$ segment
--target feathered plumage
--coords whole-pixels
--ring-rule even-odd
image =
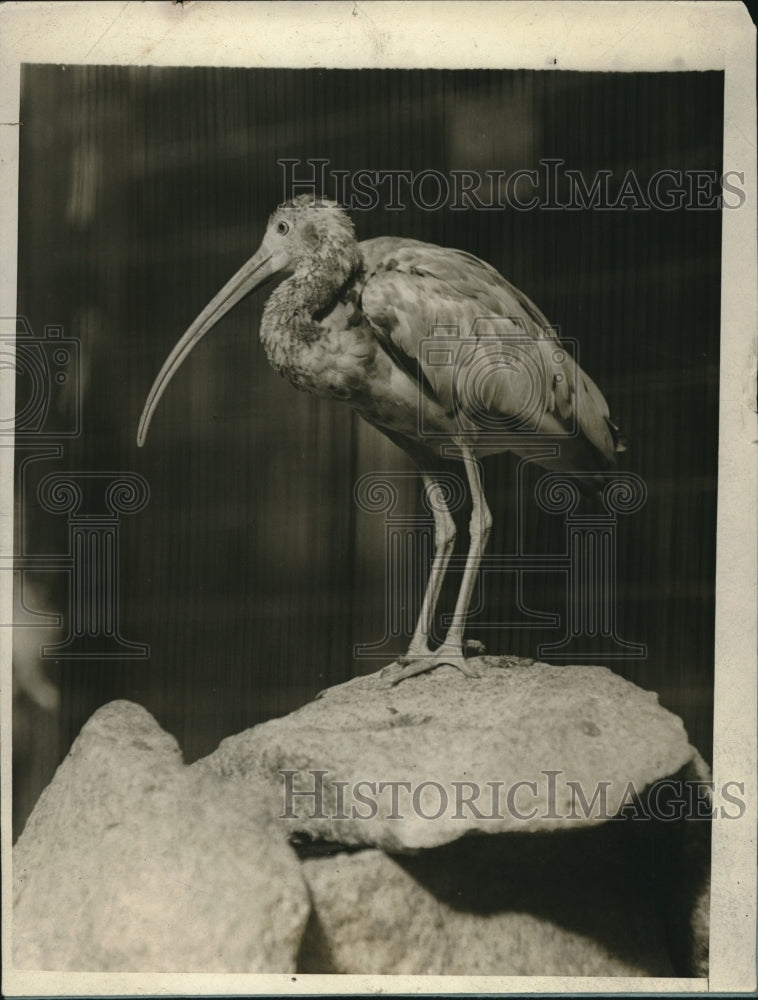
[[[462,648],[463,621],[491,520],[481,488],[475,458],[507,450],[527,454],[535,443],[553,445],[553,457],[537,457],[539,465],[581,476],[585,487],[612,470],[624,445],[599,388],[577,364],[537,306],[488,264],[465,252],[406,239],[383,237],[358,243],[348,215],[337,204],[303,195],[279,207],[271,216],[261,247],[207,306],[174,348],[154,383],[143,412],[137,442],[142,444],[157,403],[176,369],[195,344],[237,301],[279,272],[290,275],[269,295],[259,331],[270,364],[299,389],[344,401],[418,461],[428,489],[434,488],[433,472],[441,454],[462,459],[473,497],[472,542],[451,630],[442,646],[432,654],[427,645],[433,612],[451,549],[449,514],[435,509],[438,548],[419,623],[398,677],[406,677],[443,661],[470,673]]]

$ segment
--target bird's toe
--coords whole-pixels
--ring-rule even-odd
[[[431,666],[434,667],[447,665],[454,667],[466,676],[474,678],[481,676],[481,671],[473,660],[467,659],[466,656],[457,653],[452,655],[443,653],[443,654],[436,656]]]
[[[404,665],[397,661],[396,661],[380,669],[379,674],[379,678],[382,680],[389,681],[391,685],[399,675],[402,670]]]
[[[481,671],[475,661],[464,656],[463,650],[456,647],[445,648],[444,644],[433,653],[427,653],[420,655],[406,654],[382,669],[379,674],[380,678],[393,686],[404,680],[432,670],[440,666],[451,666],[459,670],[466,676],[474,678],[481,676]],[[467,648],[479,650],[482,644],[476,643],[470,648],[467,642]]]

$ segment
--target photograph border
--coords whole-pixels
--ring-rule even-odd
[[[710,971],[708,980],[552,977],[366,976],[68,973],[30,973],[12,969],[11,788],[11,629],[0,629],[0,727],[2,738],[3,995],[8,996],[136,995],[154,992],[193,995],[406,993],[425,994],[753,992],[756,985],[756,670],[757,510],[756,334],[758,311],[758,275],[756,237],[755,29],[740,2],[560,2],[396,2],[345,0],[338,2],[164,3],[8,3],[0,6],[0,196],[2,203],[0,250],[0,317],[16,316],[20,68],[25,63],[323,68],[469,68],[632,71],[725,71],[724,169],[744,173],[745,204],[722,214],[722,279],[716,597],[714,756],[715,815],[720,807],[719,790],[728,782],[744,782],[746,810],[739,822],[713,821]],[[0,446],[0,550],[6,557],[13,554],[13,447]],[[2,621],[12,620],[12,574],[0,574]],[[0,407],[6,420],[14,414],[13,378],[0,380]]]

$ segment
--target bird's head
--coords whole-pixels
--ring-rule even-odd
[[[347,213],[335,202],[315,198],[310,195],[301,195],[278,207],[271,216],[259,252],[265,250],[275,255],[281,270],[312,272],[319,269],[319,263],[327,266],[332,274],[338,272],[343,282],[358,262],[358,252],[353,225]]]
[[[312,275],[324,284],[323,295],[327,297],[341,287],[361,261],[352,223],[345,211],[334,202],[318,199],[311,195],[301,195],[278,207],[271,216],[259,249],[226,284],[204,309],[176,344],[163,365],[151,388],[141,416],[137,438],[138,447],[143,445],[154,411],[169,382],[181,364],[199,341],[224,315],[253,290],[279,274]]]

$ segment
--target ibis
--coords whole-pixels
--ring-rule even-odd
[[[266,300],[259,332],[270,366],[299,390],[342,401],[407,453],[420,469],[435,524],[435,550],[417,624],[406,654],[383,670],[392,684],[446,663],[476,677],[476,658],[469,656],[463,628],[493,520],[482,489],[480,457],[504,451],[533,457],[542,467],[580,477],[584,491],[612,472],[624,444],[600,390],[582,370],[541,311],[493,267],[469,253],[405,238],[381,237],[359,242],[347,212],[334,202],[302,194],[273,211],[260,247],[206,306],[173,348],[152,385],[139,424],[137,444],[143,446],[155,410],[174,373],[198,342],[243,298],[273,277],[286,275]],[[432,630],[435,610],[454,546],[456,527],[437,476],[443,457],[460,461],[472,499],[468,550],[450,627],[443,641],[433,649]],[[553,447],[534,448],[545,441]]]

